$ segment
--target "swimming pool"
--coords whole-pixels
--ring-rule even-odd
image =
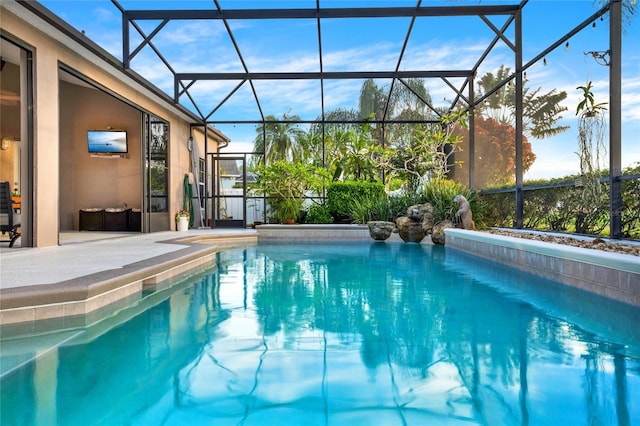
[[[602,299],[440,246],[369,242],[332,244],[265,244],[225,250],[218,254],[217,267],[147,297],[142,302],[97,325],[4,339],[2,343],[1,425],[85,425],[89,424],[174,425],[226,424],[258,425],[373,425],[478,424],[500,425],[599,424],[639,424],[640,416],[640,333],[637,326],[640,310]]]

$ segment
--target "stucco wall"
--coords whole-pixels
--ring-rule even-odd
[[[60,178],[60,230],[78,230],[78,211],[83,208],[99,208],[120,207],[141,208],[142,192],[141,147],[140,141],[141,129],[141,113],[135,109],[98,90],[61,82],[60,89],[60,161],[61,165]],[[87,142],[87,130],[101,130],[109,128],[127,131],[128,153],[123,156],[111,157],[93,156],[88,153]]]
[[[59,134],[58,79],[58,59],[53,46],[44,39],[41,46],[35,52],[34,70],[35,78],[35,96],[34,112],[36,116],[35,122],[33,146],[34,167],[34,245],[39,247],[58,245],[58,227],[59,185]]]

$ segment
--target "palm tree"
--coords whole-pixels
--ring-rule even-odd
[[[554,89],[544,94],[540,94],[541,87],[533,90],[523,87],[523,135],[537,139],[541,139],[561,133],[569,129],[569,126],[561,126],[556,124],[562,118],[561,113],[568,109],[559,104],[567,98],[566,91],[558,92]],[[497,90],[494,94],[488,97],[483,104],[478,105],[478,111],[487,117],[495,119],[498,123],[514,125],[515,121],[515,87],[511,85],[506,85]],[[490,72],[479,79],[478,85],[481,89],[478,98],[490,91],[510,75],[510,68],[502,65],[495,75]]]
[[[269,115],[265,117],[265,122],[261,125],[256,127],[256,137],[254,140],[254,152],[259,153],[264,153],[263,159],[258,159],[257,163],[272,163],[281,160],[293,161],[300,156],[298,141],[304,132],[295,121],[300,121],[300,117],[296,115],[289,116],[287,113],[283,113],[282,120],[278,120],[274,115]]]
[[[382,120],[384,116],[388,95],[382,87],[377,86],[373,79],[367,79],[363,84],[360,92],[358,116],[359,120]],[[370,127],[371,134],[374,141],[381,145],[383,144],[383,135],[382,126],[376,123],[372,123]]]
[[[325,120],[334,122],[324,124],[324,166],[330,173],[334,181],[339,179],[342,175],[343,170],[342,161],[342,152],[347,141],[346,136],[349,132],[356,132],[361,127],[356,123],[359,119],[357,111],[339,108],[325,113]],[[310,132],[322,143],[323,132],[321,124],[315,124],[311,126]]]
[[[359,119],[365,119],[369,117],[373,117],[378,120],[382,119],[383,117],[387,96],[382,88],[378,87],[373,79],[367,79],[362,86],[359,99]]]

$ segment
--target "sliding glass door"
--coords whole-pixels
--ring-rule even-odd
[[[34,215],[33,190],[34,181],[33,162],[33,63],[32,59],[33,53],[20,45],[17,41],[1,36],[0,41],[0,79],[1,83],[0,92],[0,134],[1,138],[0,161],[0,181],[5,181],[9,183],[14,208],[21,216],[21,237],[16,243],[16,247],[32,247],[34,243],[33,220]]]
[[[156,232],[170,229],[168,197],[168,153],[169,127],[167,122],[148,114],[144,114],[144,131],[145,151],[143,156],[144,160],[144,194],[142,226],[143,232]]]

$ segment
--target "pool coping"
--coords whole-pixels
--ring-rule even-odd
[[[254,227],[258,232],[258,241],[342,241],[349,240],[356,241],[371,240],[368,227],[360,224],[264,224]]]
[[[450,228],[445,230],[446,239],[445,246],[447,250],[452,249],[457,250],[516,268],[535,275],[632,305],[640,306],[640,258],[632,255],[614,253],[553,243],[499,235],[489,233]]]

